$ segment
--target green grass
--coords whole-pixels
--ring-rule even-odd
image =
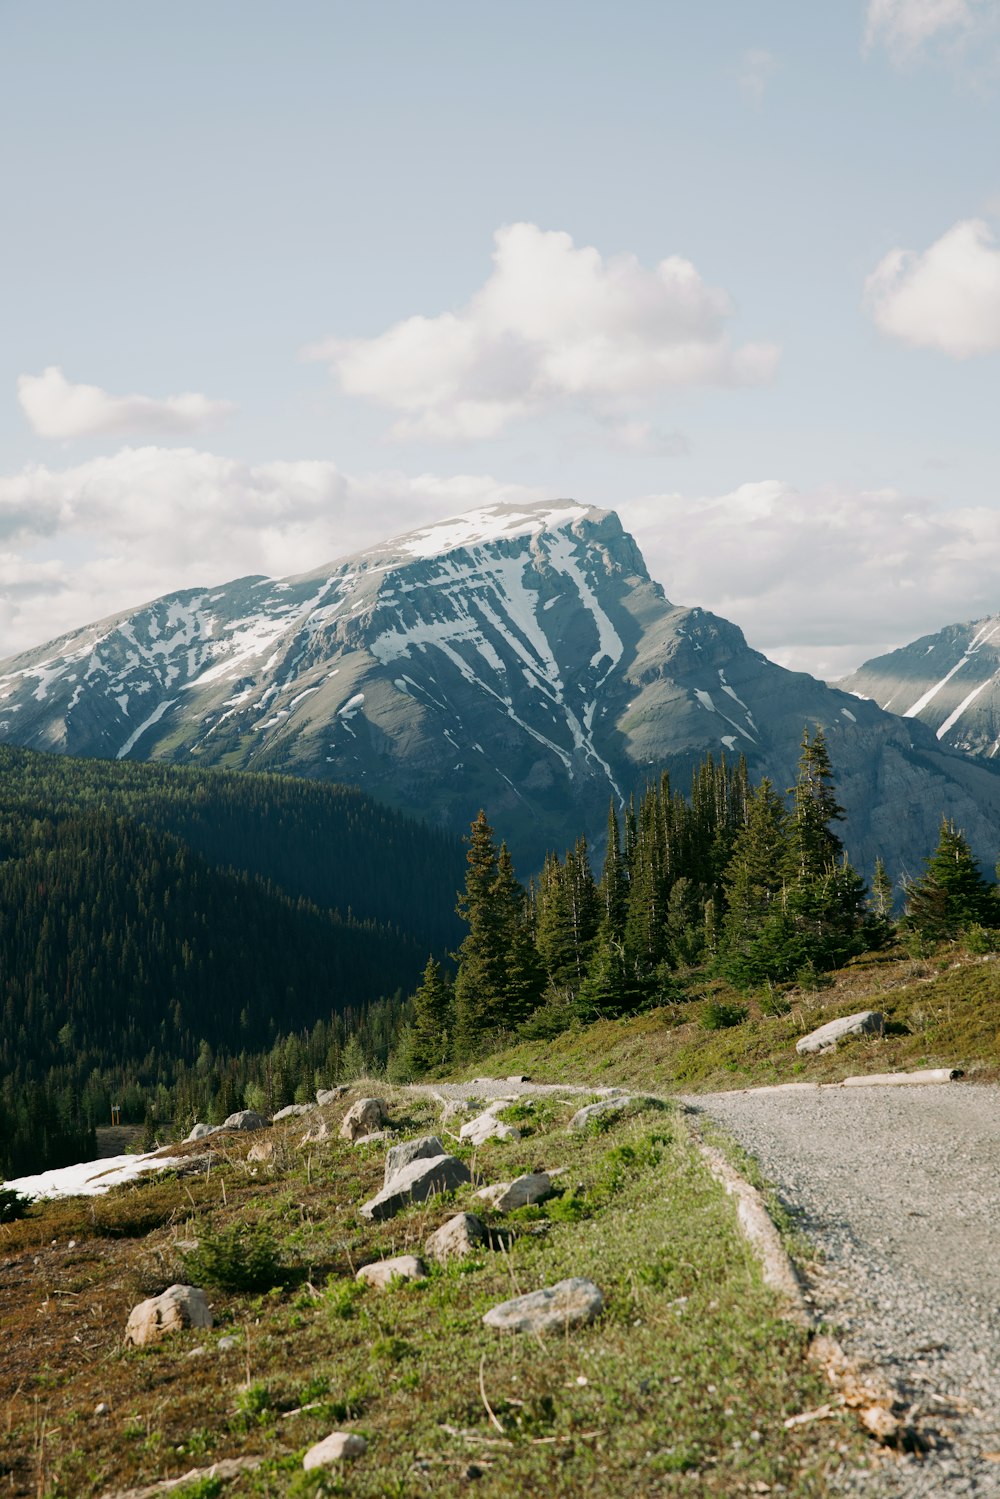
[[[101,1199],[101,1227],[85,1225],[91,1204],[51,1204],[0,1230],[9,1357],[0,1369],[0,1464],[5,1494],[79,1499],[241,1455],[264,1454],[265,1466],[225,1484],[225,1495],[350,1494],[355,1499],[454,1494],[471,1463],[482,1472],[474,1491],[483,1496],[731,1495],[765,1485],[794,1496],[823,1495],[831,1468],[861,1458],[862,1442],[847,1416],[786,1431],[784,1417],[823,1403],[828,1393],[807,1359],[804,1335],[782,1319],[736,1226],[733,1205],[702,1164],[675,1109],[651,1104],[612,1119],[600,1133],[568,1134],[566,1126],[581,1099],[540,1099],[521,1121],[523,1141],[461,1150],[483,1181],[508,1179],[518,1171],[563,1166],[556,1197],[504,1220],[510,1243],[383,1292],[355,1284],[354,1270],[373,1258],[420,1250],[426,1236],[456,1209],[482,1210],[469,1188],[373,1225],[357,1209],[381,1184],[383,1156],[334,1140],[302,1151],[295,1142],[302,1126],[276,1127],[274,1161],[254,1168],[242,1159],[250,1141],[214,1139],[212,1174],[129,1186]],[[267,1232],[281,1257],[282,1280],[268,1291],[212,1291],[214,1328],[180,1334],[152,1348],[123,1350],[120,1338],[130,1305],[177,1279],[188,1242],[204,1235],[238,1226]],[[605,1313],[593,1326],[544,1338],[495,1334],[480,1320],[490,1305],[573,1274],[591,1277],[605,1293]],[[359,1430],[370,1442],[366,1457],[323,1479],[302,1474],[301,1453],[333,1429]],[[437,1127],[437,1108],[421,1096],[380,1088],[408,1135]],[[160,1222],[142,1238],[112,1235],[115,1216],[133,1224],[147,1192]],[[330,1110],[334,1122],[352,1101],[348,1096]],[[92,1414],[101,1399],[112,1406],[107,1418]]]
[[[949,944],[926,959],[913,960],[898,952],[865,956],[832,976],[829,986],[815,992],[789,987],[746,1000],[717,981],[705,984],[703,996],[635,1016],[578,1027],[546,1041],[523,1042],[476,1063],[476,1070],[502,1076],[522,1071],[538,1082],[617,1084],[666,1092],[703,1092],[797,1081],[837,1082],[848,1075],[947,1066],[985,1077],[1000,1076],[1000,961]],[[853,1039],[825,1056],[798,1057],[794,1045],[801,1036],[829,1020],[865,1008],[878,1009],[886,1016],[886,1035]],[[733,1010],[745,1004],[748,1012],[742,1023],[706,1030],[705,1015]]]

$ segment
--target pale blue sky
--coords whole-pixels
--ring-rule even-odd
[[[248,566],[303,569],[378,532],[463,507],[453,475],[477,475],[621,508],[671,595],[729,612],[761,646],[819,670],[851,665],[853,654],[1000,604],[988,594],[1000,555],[996,529],[1000,337],[961,358],[905,308],[909,341],[875,326],[864,282],[894,247],[923,254],[958,224],[1000,215],[1000,98],[991,0],[974,17],[962,0],[941,0],[943,25],[925,38],[906,32],[908,0],[829,5],[708,0],[701,4],[429,0],[303,3],[0,0],[3,311],[0,321],[0,577],[9,650],[138,595]],[[729,342],[779,346],[776,372],[754,384],[631,381],[615,395],[531,398],[488,436],[389,437],[398,407],[341,391],[328,362],[302,359],[302,348],[328,338],[374,340],[405,318],[459,312],[490,277],[495,231],[516,222],[563,233],[607,259],[627,251],[649,272],[671,255],[691,261],[702,284],[729,294]],[[195,482],[165,458],[161,483],[104,496],[101,464],[125,445],[193,449],[246,467],[319,460],[354,478],[393,470],[383,507],[371,477],[349,495],[241,523],[231,495],[219,504],[219,528],[242,533],[216,548],[206,532],[165,552],[156,535],[177,527],[172,486]],[[237,408],[214,423],[109,418],[91,435],[41,436],[17,401],[17,380],[58,365],[67,382],[157,401],[191,391]],[[787,510],[795,553],[739,582],[690,519],[703,501],[741,524],[740,486],[770,483],[772,524]],[[862,545],[884,558],[886,581],[908,584],[907,609],[870,612],[873,581],[810,525],[836,497],[869,521],[884,490],[896,496]],[[824,574],[830,620],[798,655],[797,596],[769,573],[808,566]],[[52,519],[61,485],[78,508],[82,464],[92,509]],[[889,543],[915,505],[923,519],[894,565]],[[669,438],[623,445],[614,434],[636,422]],[[916,554],[930,545],[948,554],[947,576]],[[864,617],[837,625],[835,595]],[[50,471],[42,493],[23,470],[39,463]],[[201,477],[209,512],[220,480]],[[34,527],[21,513],[36,504],[48,519]],[[952,517],[970,506],[977,512],[964,531]],[[964,557],[981,568],[972,587]],[[683,534],[683,566],[670,538]]]

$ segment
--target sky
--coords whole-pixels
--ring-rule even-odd
[[[794,0],[545,0],[284,0],[173,0],[166,6],[107,0],[0,0],[0,657],[168,591],[253,573],[297,573],[409,528],[497,499],[566,497],[617,510],[670,599],[730,617],[775,661],[829,678],[942,625],[1000,611],[1000,0],[870,0],[821,6]]]

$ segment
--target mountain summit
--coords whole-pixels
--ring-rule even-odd
[[[881,850],[896,871],[920,865],[944,812],[964,826],[975,848],[992,856],[1000,836],[1000,776],[943,750],[929,730],[807,676],[786,671],[750,649],[738,627],[701,609],[671,605],[615,514],[567,501],[489,506],[413,532],[306,574],[278,581],[258,576],[166,596],[0,664],[0,733],[8,742],[71,754],[249,767],[359,784],[374,796],[459,832],[483,805],[526,869],[585,829],[599,843],[610,797],[619,803],[666,767],[686,786],[690,770],[706,751],[747,756],[752,772],[791,785],[804,725],[823,725],[850,820],[846,834],[853,854],[867,868]]]

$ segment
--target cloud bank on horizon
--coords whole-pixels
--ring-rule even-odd
[[[235,410],[234,402],[213,400],[200,393],[186,393],[159,399],[141,395],[114,396],[95,385],[69,382],[59,366],[49,366],[38,376],[23,374],[18,378],[17,393],[20,406],[37,434],[46,438],[69,439],[99,435],[122,435],[136,433],[155,435],[184,435],[198,432],[215,424]]]
[[[0,627],[8,655],[159,595],[254,573],[278,575],[304,571],[408,530],[488,503],[558,498],[555,489],[504,484],[486,475],[409,477],[394,470],[348,475],[329,462],[292,462],[252,465],[187,448],[144,447],[63,469],[38,466],[0,481]],[[710,608],[741,625],[751,644],[786,665],[829,677],[844,674],[872,654],[925,633],[928,611],[939,624],[995,613],[1000,540],[995,511],[983,506],[949,510],[890,490],[874,493],[829,488],[808,494],[772,479],[706,498],[666,492],[613,502],[671,600]],[[57,541],[75,551],[71,561],[46,557],[45,546]]]

